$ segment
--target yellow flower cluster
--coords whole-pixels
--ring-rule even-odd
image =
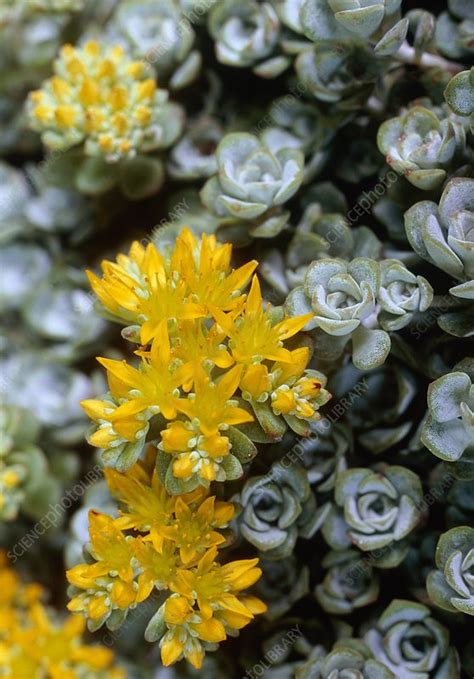
[[[113,655],[110,650],[100,646],[88,646],[83,643],[82,638],[85,622],[81,616],[71,616],[64,621],[59,621],[54,614],[41,603],[42,588],[36,584],[23,585],[16,573],[8,566],[5,554],[0,552],[0,676],[12,679],[28,678],[47,679],[125,679],[125,673],[113,665]]]
[[[54,65],[54,76],[44,82],[42,89],[30,93],[28,107],[31,127],[42,134],[43,143],[52,149],[65,150],[84,142],[86,155],[103,156],[110,162],[133,155],[139,150],[148,151],[160,146],[161,131],[156,121],[160,108],[167,99],[167,91],[158,89],[149,67],[142,61],[131,61],[120,46],[107,47],[92,41],[80,48],[64,45]]]
[[[128,325],[123,335],[140,343],[138,367],[133,367],[125,361],[98,358],[107,371],[110,391],[105,398],[84,401],[82,405],[97,427],[89,440],[92,445],[104,449],[103,458],[105,464],[124,471],[139,458],[151,426],[150,438],[158,441],[160,454],[170,461],[166,476],[179,480],[178,494],[211,482],[237,478],[242,474],[242,468],[232,449],[234,426],[252,422],[265,406],[275,420],[281,415],[291,427],[298,421],[318,419],[318,407],[329,399],[323,376],[306,368],[310,357],[308,347],[287,349],[283,342],[293,336],[307,323],[312,314],[293,318],[277,317],[270,305],[264,306],[257,276],[253,276],[248,296],[244,292],[258,263],[252,261],[235,270],[231,269],[232,245],[218,243],[215,237],[203,235],[200,241],[187,229],[183,229],[170,256],[163,256],[151,242],[145,247],[135,241],[128,256],[119,254],[116,262],[103,261],[103,278],[88,272],[92,287],[111,318]]]
[[[105,472],[109,488],[121,505],[120,515],[117,519],[91,510],[89,519],[92,564],[81,564],[66,572],[74,595],[68,606],[70,610],[83,612],[95,629],[105,622],[113,629],[120,624],[129,610],[147,599],[155,589],[168,592],[168,597],[150,622],[146,635],[149,641],[160,640],[163,665],[169,665],[184,657],[197,668],[201,667],[205,652],[242,628],[266,608],[260,599],[241,593],[258,580],[262,572],[256,566],[258,559],[235,561],[221,566],[216,560],[218,547],[225,546],[226,540],[222,532],[234,515],[234,505],[217,500],[201,487],[192,493],[181,496],[170,496],[159,480],[156,471],[150,471],[154,462],[153,455],[144,463],[137,463],[125,474],[110,469]]]

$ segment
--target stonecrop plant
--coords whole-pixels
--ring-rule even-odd
[[[474,78],[474,10],[467,0],[0,0],[0,679],[337,679],[473,679],[474,675]]]
[[[233,636],[267,608],[261,600],[242,591],[255,583],[261,575],[257,559],[236,560],[221,564],[217,559],[219,546],[226,546],[225,531],[235,512],[234,504],[217,500],[201,487],[192,493],[171,497],[160,481],[156,469],[151,472],[138,462],[124,474],[111,469],[105,471],[108,488],[121,507],[118,519],[92,510],[89,517],[90,549],[91,563],[78,564],[67,572],[72,597],[68,607],[71,611],[82,612],[87,619],[90,629],[95,630],[105,623],[110,630],[116,630],[124,621],[129,610],[144,603],[155,590],[167,592],[167,597],[148,622],[144,637],[151,642],[159,641],[162,661],[166,667],[185,657],[195,668],[201,668],[206,650],[214,650],[228,635]]]
[[[109,391],[104,398],[83,401],[83,408],[97,425],[88,442],[102,450],[103,463],[124,472],[136,462],[148,441],[156,441],[158,474],[171,495],[192,491],[199,485],[209,487],[210,482],[239,479],[243,474],[242,464],[250,461],[257,451],[251,438],[278,436],[289,427],[299,433],[305,432],[309,422],[319,420],[319,407],[329,399],[323,374],[307,368],[311,351],[306,345],[289,349],[285,345],[308,321],[312,314],[290,319],[263,302],[258,278],[253,274],[258,262],[252,261],[236,269],[231,268],[232,247],[204,234],[199,241],[188,228],[179,234],[173,250],[163,255],[152,242],[145,245],[135,242],[128,255],[119,255],[116,262],[103,261],[101,279],[90,271],[89,280],[108,316],[126,326],[121,333],[125,338],[139,344],[137,366],[123,361],[98,358],[107,371]],[[247,433],[238,426],[250,423],[255,426]],[[251,279],[250,291],[245,292]]]
[[[72,616],[62,619],[47,607],[43,601],[45,594],[42,587],[37,583],[25,583],[9,564],[5,553],[0,551],[0,676],[15,679],[34,677],[49,679],[125,679],[126,672],[116,664],[112,651],[104,646],[86,644],[83,639],[85,623],[79,616]]]

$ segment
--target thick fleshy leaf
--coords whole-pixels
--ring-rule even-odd
[[[361,326],[352,334],[353,352],[352,359],[355,366],[360,370],[364,370],[376,368],[384,363],[390,351],[391,345],[390,337],[385,331],[376,329],[370,330]]]

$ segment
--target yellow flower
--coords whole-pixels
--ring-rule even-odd
[[[207,314],[204,306],[189,300],[189,292],[184,280],[170,274],[169,265],[151,242],[144,248],[137,242],[133,242],[128,256],[119,255],[116,263],[106,261],[102,262],[103,280],[91,272],[87,272],[91,286],[104,307],[119,319],[131,324],[141,325],[141,341],[145,345],[154,338],[162,321],[172,319],[179,320],[201,318]]]
[[[98,425],[96,432],[89,437],[89,442],[96,447],[113,448],[124,442],[143,439],[148,430],[148,420],[159,412],[167,419],[176,418],[180,386],[192,376],[193,367],[189,364],[171,369],[171,352],[166,324],[163,320],[159,327],[150,352],[142,356],[142,362],[138,369],[132,367],[124,361],[98,358],[99,363],[107,369],[111,393],[116,401],[124,401],[119,405],[108,400],[102,401],[95,399],[82,401],[81,404],[85,411]]]
[[[104,470],[107,483],[111,492],[124,506],[120,511],[121,516],[115,520],[115,526],[121,530],[135,529],[143,533],[148,533],[156,549],[161,549],[163,542],[163,527],[170,523],[175,506],[176,498],[169,496],[164,487],[160,482],[155,471],[150,484],[149,477],[137,463],[125,475],[109,468]]]
[[[184,228],[177,240],[171,263],[172,271],[177,271],[186,282],[193,297],[200,304],[205,305],[208,310],[214,306],[227,311],[240,306],[245,297],[240,293],[247,285],[251,276],[258,264],[255,260],[251,261],[234,271],[230,271],[230,261],[233,247],[229,244],[220,244],[214,235],[203,235],[200,243],[189,229]]]
[[[76,679],[87,676],[91,679],[125,679],[125,673],[113,664],[113,655],[110,650],[100,646],[88,646],[83,643],[82,637],[86,622],[81,616],[71,616],[60,622],[51,610],[44,607],[37,599],[42,589],[37,585],[25,585],[20,582],[14,571],[7,567],[2,557],[0,561],[0,581],[2,585],[11,582],[7,597],[3,596],[0,605],[0,620],[8,620],[8,626],[0,625],[0,674],[14,679],[22,677],[49,677],[53,679]]]
[[[218,610],[225,621],[226,615],[232,613],[238,616],[242,622],[246,618],[248,623],[253,619],[254,615],[250,609],[239,597],[239,593],[257,582],[261,575],[261,569],[257,568],[258,559],[251,559],[231,562],[222,566],[216,563],[217,547],[213,547],[201,558],[196,569],[190,570],[183,570],[178,573],[172,586],[172,590],[188,599],[192,604],[196,603],[203,619],[207,620],[214,616]]]
[[[184,566],[188,567],[210,547],[220,545],[225,542],[225,536],[213,529],[226,527],[229,521],[233,518],[235,511],[234,505],[224,502],[216,502],[216,497],[208,497],[195,512],[179,497],[176,500],[175,513],[175,520],[168,526],[162,528],[161,533],[167,538],[173,541],[179,549],[180,558]]]
[[[178,410],[186,415],[191,421],[195,420],[197,425],[204,436],[216,435],[221,430],[226,429],[231,425],[252,421],[252,417],[244,410],[236,405],[231,399],[238,387],[242,370],[242,366],[235,366],[225,374],[216,382],[213,382],[203,370],[199,371],[195,383],[195,392],[179,402],[177,406]]]
[[[325,377],[319,373],[309,370],[305,370],[308,360],[309,349],[302,347],[291,352],[292,358],[292,363],[275,363],[272,369],[271,376],[273,387],[271,395],[271,407],[277,415],[281,414],[295,416],[300,419],[309,420],[319,419],[318,408],[330,399],[329,393],[323,388],[326,383]]]
[[[172,341],[173,347],[173,356],[177,359],[191,365],[193,370],[190,380],[183,385],[184,391],[190,391],[194,380],[204,365],[210,370],[214,365],[225,370],[235,363],[224,343],[225,335],[215,323],[210,329],[202,319],[195,320],[180,322],[175,336]]]
[[[79,590],[84,590],[71,599],[68,605],[68,609],[75,612],[85,612],[91,619],[96,620],[107,617],[114,608],[126,609],[136,601],[136,587],[134,581],[134,571],[132,565],[134,550],[133,539],[128,540],[115,524],[113,517],[91,510],[89,514],[89,530],[91,545],[91,554],[97,560],[91,564],[79,564],[66,572],[67,580]]]
[[[226,639],[226,634],[223,625],[216,620],[203,622],[186,599],[178,596],[172,596],[164,603],[164,621],[169,629],[162,638],[160,642],[162,662],[164,666],[169,666],[184,657],[197,669],[201,668],[205,653],[205,646],[202,642],[218,643]]]
[[[158,90],[150,68],[143,62],[135,62],[126,57],[121,47],[108,47],[95,42],[90,42],[81,47],[64,46],[54,64],[54,75],[43,83],[42,89],[32,92],[29,99],[29,114],[31,127],[42,134],[43,142],[51,148],[65,150],[84,142],[87,155],[105,156],[110,162],[135,153],[140,149],[149,150],[159,146],[160,140],[153,126],[157,119],[159,110],[167,96],[164,91]]]
[[[216,307],[213,310],[213,314],[219,324],[229,337],[229,344],[234,358],[237,362],[249,365],[267,360],[291,362],[291,352],[283,346],[283,340],[290,338],[303,328],[313,314],[309,314],[293,318],[287,318],[273,325],[269,309],[264,309],[258,278],[254,276],[248,297],[241,313],[233,312],[226,314]]]
[[[235,366],[214,383],[201,367],[195,378],[195,392],[189,395],[187,399],[180,400],[176,408],[189,418],[188,422],[175,421],[161,434],[162,440],[158,448],[174,456],[173,471],[177,478],[189,479],[195,473],[207,484],[214,480],[225,481],[226,475],[221,466],[222,461],[230,452],[229,438],[220,434],[231,425],[252,421],[253,417],[246,411],[238,406],[231,399],[238,387],[242,366]]]
[[[149,409],[153,415],[160,413],[168,420],[174,419],[177,415],[179,393],[178,389],[189,377],[192,373],[192,366],[184,365],[173,370],[171,365],[171,353],[166,321],[162,321],[159,325],[150,352],[142,356],[142,362],[138,369],[129,366],[126,362],[102,358],[97,359],[119,383],[129,389],[127,402],[119,406],[110,416],[110,421],[114,423],[124,417],[128,417]]]
[[[142,571],[138,579],[137,601],[140,602],[148,598],[155,586],[159,589],[169,589],[178,571],[179,559],[174,543],[170,541],[162,541],[161,549],[157,550],[155,544],[141,540],[137,540],[134,547],[136,557]]]
[[[233,635],[252,620],[255,615],[265,611],[266,607],[258,598],[240,594],[241,590],[255,583],[261,575],[261,570],[255,567],[258,559],[232,562],[224,566],[219,566],[215,561],[217,549],[212,547],[201,559],[196,569],[190,570],[180,570],[172,587],[175,593],[164,604],[163,617],[168,629],[160,641],[162,662],[166,667],[184,657],[196,668],[200,669],[208,644],[218,643],[226,639],[228,633]]]

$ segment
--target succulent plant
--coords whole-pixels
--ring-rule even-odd
[[[446,178],[448,169],[464,151],[465,135],[463,126],[447,116],[441,119],[430,109],[415,105],[399,116],[386,121],[380,126],[377,137],[377,141],[380,152],[384,154],[387,163],[398,173],[403,176],[416,187],[425,190],[432,190],[438,188]]]
[[[473,612],[474,432],[473,368],[474,302],[472,135],[474,131],[474,11],[467,0],[406,3],[397,0],[0,0],[0,428],[0,548],[0,609],[1,670],[13,678],[39,673],[87,679],[193,679],[200,674],[218,679],[463,679],[474,676]],[[39,585],[13,586],[19,576],[3,564],[20,558],[25,579],[51,588],[51,601],[63,602],[69,580],[70,609],[79,612],[62,627],[39,604]],[[84,650],[77,631],[84,617],[91,632],[107,626],[102,642],[118,651],[117,669],[104,649]],[[9,602],[18,590],[17,616],[10,620]],[[105,371],[93,368],[95,355]]]
[[[399,330],[409,324],[415,313],[426,311],[431,305],[433,298],[433,290],[429,282],[424,277],[416,276],[408,270],[402,262],[394,259],[386,259],[381,262],[381,282],[377,297],[383,310],[379,316],[379,323],[384,330],[391,331]]]
[[[437,17],[435,35],[437,48],[444,54],[453,59],[458,59],[469,58],[473,50],[472,41],[472,37],[474,29],[474,15],[471,6],[459,0],[448,0],[447,7],[448,11],[444,11]]]
[[[455,480],[445,498],[446,502],[446,521],[448,527],[454,527],[458,525],[469,524],[472,520],[474,516],[474,481],[466,480]]]
[[[367,568],[371,564],[383,568],[392,568],[400,563],[407,554],[408,548],[404,540],[414,529],[423,517],[419,507],[423,496],[420,479],[414,472],[402,466],[383,466],[375,470],[367,468],[354,468],[341,472],[337,478],[335,490],[335,505],[331,509],[322,528],[324,538],[332,548],[338,550],[347,549],[352,543],[364,552],[368,552],[372,555],[362,564]]]
[[[474,560],[474,528],[467,526],[459,526],[444,533],[439,540],[436,551],[436,570],[429,574],[427,581],[427,587],[430,598],[434,603],[444,609],[454,612],[459,612],[474,616],[474,582],[472,572]]]
[[[0,411],[0,428],[1,438],[0,461],[0,517],[2,521],[18,520],[19,513],[31,519],[40,520],[47,511],[59,501],[64,487],[76,477],[78,470],[78,463],[75,453],[56,447],[32,411],[17,407],[2,404]],[[55,513],[55,523],[60,524],[64,518],[60,513]]]
[[[336,642],[331,652],[326,655],[320,651],[308,661],[304,663],[296,670],[295,679],[341,679],[346,676],[353,676],[362,679],[392,679],[394,675],[384,663],[374,658],[368,646],[360,639],[348,638]]]
[[[460,116],[469,118],[469,122],[471,133],[474,133],[474,66],[468,71],[463,71],[455,75],[449,82],[444,93],[446,101],[453,112]],[[474,18],[473,20],[473,31],[474,29]]]
[[[229,0],[224,0],[213,5],[208,15],[208,25],[209,31],[215,41],[215,48],[217,59],[224,64],[239,67],[254,67],[255,72],[266,77],[274,77],[280,74],[288,65],[289,61],[283,57],[273,56],[278,43],[280,27],[277,15],[271,3],[267,2],[259,3],[254,0],[243,0],[237,4]]]
[[[194,48],[195,34],[190,22],[180,8],[178,0],[127,0],[119,4],[108,27],[108,32],[112,40],[123,43],[135,58],[145,60],[155,68],[160,81],[165,80],[169,87],[174,90],[188,86],[198,76],[202,61],[201,53]]]
[[[428,391],[428,413],[421,434],[421,439],[423,443],[433,454],[447,462],[459,462],[460,474],[472,476],[471,470],[474,452],[474,386],[471,379],[472,369],[472,360],[465,363],[466,372],[459,370],[444,375],[430,384]]]
[[[408,436],[409,446],[419,424],[414,412],[414,405],[418,384],[416,378],[403,364],[390,359],[382,366],[370,371],[360,371],[350,364],[344,365],[331,376],[331,387],[334,399],[342,404],[346,403],[347,421],[355,431],[357,443],[372,453],[378,454],[402,445],[401,451],[405,449]],[[350,400],[350,395],[358,391],[362,398]],[[354,392],[358,385],[363,388]]]
[[[264,617],[270,620],[278,619],[290,610],[294,604],[309,593],[309,570],[306,564],[300,564],[293,554],[286,558],[277,560],[261,559],[260,564],[263,574],[256,587],[257,594],[269,605]]]
[[[276,249],[267,250],[262,260],[260,271],[274,292],[284,298],[292,288],[302,285],[307,268],[313,261],[330,257],[335,258],[354,259],[360,257],[369,257],[378,259],[381,252],[381,243],[372,231],[366,226],[350,228],[348,221],[342,212],[347,214],[347,207],[344,200],[340,205],[341,213],[324,210],[319,200],[319,193],[335,191],[335,196],[339,193],[336,188],[326,183],[313,185],[311,195],[318,199],[307,205],[284,254]]]
[[[236,500],[242,507],[242,512],[238,520],[239,530],[244,538],[257,547],[266,559],[281,559],[290,555],[298,537],[310,538],[320,527],[329,508],[326,504],[316,509],[316,499],[311,490],[306,472],[303,468],[287,460],[273,464],[266,475],[253,477],[247,481]]]
[[[170,176],[174,179],[184,181],[199,179],[207,179],[217,171],[217,163],[215,155],[215,151],[223,133],[222,127],[216,119],[209,116],[204,116],[189,123],[186,132],[171,150],[167,167]]]
[[[331,336],[334,350],[338,347],[341,354],[348,342],[352,339],[352,359],[355,366],[361,369],[375,368],[384,362],[390,350],[390,337],[385,331],[377,328],[377,296],[380,285],[380,269],[378,263],[370,259],[361,257],[348,262],[337,259],[323,259],[313,262],[306,271],[303,286],[292,289],[285,303],[289,315],[299,315],[304,308],[305,313],[313,311],[314,317],[306,325],[307,331],[316,328]]]
[[[24,203],[28,200],[30,193],[27,181],[21,172],[4,162],[0,162],[0,242],[3,244],[13,239],[25,230],[25,220],[23,210]]]
[[[474,278],[474,252],[472,243],[474,204],[474,179],[457,177],[448,181],[438,205],[431,201],[423,201],[415,204],[405,214],[405,228],[410,243],[417,254],[455,278],[466,282],[451,288],[450,292],[457,297],[471,299],[474,295],[472,279]]]
[[[19,308],[34,289],[51,271],[52,263],[50,255],[40,246],[29,243],[10,243],[4,247],[0,253],[1,282],[0,307],[3,310]]]
[[[280,208],[295,194],[302,182],[304,158],[300,149],[284,148],[274,152],[254,135],[243,133],[233,133],[225,136],[218,146],[216,152],[218,174],[208,180],[201,192],[201,198],[205,206],[225,224],[231,228],[237,225],[244,230],[245,236],[269,238],[275,236],[286,224],[289,214]]]
[[[270,125],[262,132],[262,140],[271,148],[275,150],[286,147],[299,148],[304,152],[307,159],[305,167],[305,184],[320,173],[328,159],[330,142],[333,135],[318,108],[314,105],[300,100],[300,93],[295,88],[295,95],[286,96],[276,100],[271,107],[267,117],[271,120]]]
[[[302,439],[298,449],[301,465],[306,469],[310,484],[317,493],[324,493],[332,491],[335,486],[337,475],[347,468],[347,455],[352,452],[353,444],[352,434],[349,428],[341,423],[337,422],[323,427],[320,423],[316,423],[311,426],[311,433],[308,439]]]
[[[455,649],[449,645],[449,631],[431,616],[429,608],[421,604],[405,600],[394,600],[383,613],[375,626],[366,633],[365,640],[375,658],[396,676],[425,676],[431,679],[456,679],[460,678],[459,659]]]
[[[325,41],[317,41],[314,46],[303,50],[296,58],[295,67],[298,78],[302,84],[313,97],[322,102],[335,104],[343,111],[355,109],[368,99],[374,87],[380,71],[380,65],[363,44]]]
[[[379,592],[379,586],[378,577],[374,573],[372,566],[365,564],[359,552],[351,550],[329,552],[320,563],[327,570],[324,579],[315,589],[315,596],[318,602],[327,613],[338,615],[346,615],[359,608],[367,606],[377,600]]]
[[[94,390],[91,380],[81,372],[60,363],[53,359],[41,358],[37,353],[31,351],[15,353],[1,360],[0,365],[3,378],[2,391],[7,404],[30,410],[42,424],[50,429],[49,434],[57,443],[67,445],[73,444],[81,440],[85,429],[86,421],[79,405],[79,400],[92,394]]]

